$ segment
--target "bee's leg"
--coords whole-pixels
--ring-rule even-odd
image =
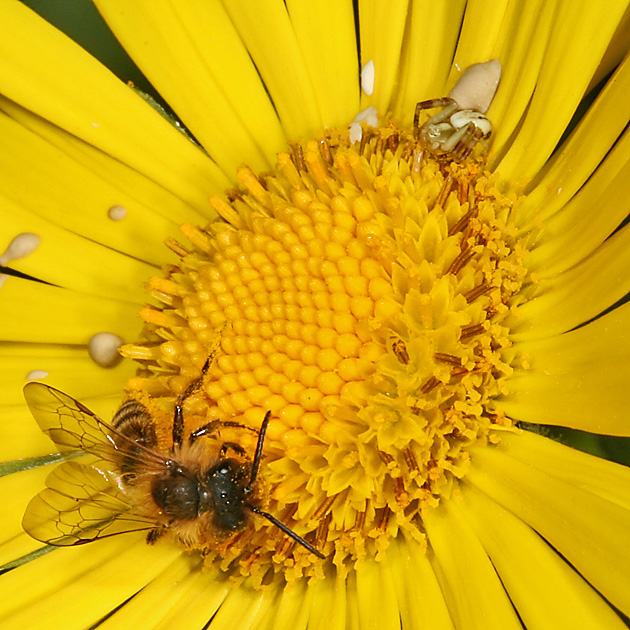
[[[214,359],[216,352],[213,352],[206,360],[202,368],[200,376],[191,382],[185,391],[177,397],[174,409],[173,426],[173,446],[181,447],[183,438],[183,430],[184,426],[183,415],[183,404],[187,398],[197,391],[201,387],[204,378]]]
[[[248,494],[251,490],[256,480],[261,459],[265,435],[272,411],[267,411],[260,429],[256,450],[252,466],[251,479],[243,491]]]
[[[192,432],[189,437],[189,444],[193,444],[198,438],[215,433],[220,427],[224,426],[240,428],[255,432],[257,432],[252,428],[237,422],[229,421],[215,420],[207,424]]]
[[[146,542],[149,544],[153,544],[160,538],[164,535],[166,530],[160,527],[155,528],[150,530],[146,537]]]
[[[223,459],[226,455],[228,450],[231,449],[238,453],[242,456],[246,456],[246,451],[239,445],[235,443],[230,442],[226,442],[222,444],[220,451],[220,457]]]

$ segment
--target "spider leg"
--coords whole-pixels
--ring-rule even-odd
[[[431,124],[442,122],[452,115],[459,108],[457,103],[454,99],[447,97],[437,99],[431,99],[417,103],[414,115],[414,136],[416,140],[419,138],[421,128],[424,128]],[[419,121],[420,112],[426,109],[431,109],[440,107],[444,108],[428,120],[420,128]]]
[[[454,148],[453,153],[455,160],[459,162],[462,161],[468,157],[477,143],[483,136],[483,132],[471,123],[468,124],[473,126],[460,140]]]
[[[466,135],[471,132],[471,128],[474,129],[474,123],[469,123],[464,126],[454,131],[452,135],[446,140],[442,143],[440,147],[443,151],[448,153],[452,152],[455,147],[460,145],[459,144]]]

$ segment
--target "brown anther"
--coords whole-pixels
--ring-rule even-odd
[[[392,135],[388,137],[387,142],[387,149],[394,153],[398,147],[400,142],[400,138],[398,133],[393,133]]]
[[[405,447],[402,452],[407,467],[410,472],[419,472],[419,467],[417,461],[413,453],[409,447]]]
[[[392,513],[391,509],[388,507],[382,508],[382,510],[377,520],[377,526],[376,524],[377,529],[380,533],[384,533],[386,531],[389,520]]]
[[[329,512],[324,519],[320,521],[315,533],[315,548],[321,549],[325,546],[328,536],[328,532],[332,518],[332,512]]]
[[[450,265],[446,272],[455,275],[469,262],[470,262],[475,255],[475,252],[468,249],[461,251],[460,253]]]
[[[298,171],[305,171],[307,170],[302,147],[299,143],[295,143],[290,145],[292,150],[293,156],[293,160]]]
[[[320,152],[324,160],[327,164],[332,165],[333,163],[333,157],[331,151],[330,145],[327,138],[323,138],[319,140]]]
[[[387,453],[380,450],[377,450],[378,454],[380,458],[387,467],[390,468],[389,465],[390,463],[394,462],[394,458],[390,455]]]
[[[446,178],[441,189],[439,194],[435,201],[434,206],[439,206],[443,208],[446,201],[451,191],[454,181],[453,174],[449,173]]]
[[[424,154],[424,151],[419,144],[413,149],[411,167],[411,172],[419,175],[421,167]]]
[[[316,511],[312,515],[309,520],[314,521],[312,520],[319,521],[324,518],[329,512],[336,498],[335,496],[332,496],[323,501]]]
[[[362,512],[356,512],[355,522],[350,531],[361,531],[365,524],[366,514],[363,510]]]
[[[274,545],[274,556],[282,558],[285,558],[289,556],[296,545],[296,542],[286,536],[279,540],[278,544]]]
[[[165,240],[165,245],[179,257],[182,258],[190,254],[190,251],[175,239],[172,237],[167,237]]]
[[[468,195],[469,181],[466,179],[460,179],[458,182],[458,199],[460,204],[464,204],[468,199]]]
[[[492,287],[484,282],[479,285],[465,294],[464,293],[464,297],[469,304],[479,297],[491,291]]]
[[[373,133],[370,128],[362,127],[362,134],[360,142],[359,151],[359,155],[364,155],[366,147],[373,138]]]
[[[464,230],[470,220],[477,212],[477,207],[471,206],[469,210],[455,223],[449,231],[448,234],[450,236]]]
[[[477,363],[473,369],[468,369],[464,367],[454,368],[451,373],[451,378],[457,378],[462,377],[466,375],[480,373],[484,371],[484,365],[481,363]]]
[[[392,350],[400,362],[401,363],[406,365],[410,363],[410,358],[405,344],[403,340],[400,339],[392,343]]]
[[[434,355],[434,359],[437,361],[449,364],[456,366],[461,366],[461,358],[457,356],[451,354],[435,352]]]
[[[393,483],[394,487],[394,493],[398,504],[403,508],[408,506],[410,502],[408,493],[406,491],[403,479],[399,477],[397,478],[392,478]]]
[[[485,327],[483,323],[479,324],[475,324],[461,327],[460,340],[461,340],[484,333],[485,331]]]
[[[427,394],[441,383],[435,376],[431,376],[425,384],[421,387],[420,392],[423,394]]]

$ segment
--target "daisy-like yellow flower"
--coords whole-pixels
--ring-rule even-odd
[[[626,468],[571,449],[533,431],[537,425],[554,425],[602,435],[630,436],[624,402],[630,362],[629,307],[616,305],[630,289],[628,138],[630,72],[627,3],[508,2],[490,7],[485,3],[248,1],[94,2],[114,33],[195,141],[90,56],[15,0],[0,3],[2,265],[22,273],[5,275],[0,290],[5,374],[1,436],[3,517],[0,628],[405,628],[625,628],[618,611],[630,615],[630,474]],[[87,545],[44,546],[21,530],[29,501],[48,484],[56,493],[50,514],[59,513],[62,490],[91,484],[79,458],[63,463],[24,405],[20,388],[33,379],[60,388],[109,422],[125,395],[147,413],[141,438],[181,477],[232,458],[244,496],[245,524],[232,534],[201,508],[183,518],[166,504],[168,492],[143,485],[138,462],[118,461],[118,492],[150,531],[108,535]],[[492,126],[454,141],[455,118],[431,118],[453,95],[465,123],[483,113]],[[59,518],[61,532],[90,538],[86,513],[70,507],[79,524]],[[570,124],[583,98],[597,96],[576,125]],[[65,397],[62,403],[90,423],[90,412]],[[78,475],[61,483],[62,471]]]

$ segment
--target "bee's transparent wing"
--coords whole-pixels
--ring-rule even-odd
[[[114,465],[109,468],[114,470],[120,467],[122,455],[127,461],[136,461],[140,470],[147,472],[161,469],[167,460],[159,453],[131,439],[100,418],[80,402],[59,390],[39,382],[32,382],[24,386],[24,395],[27,403],[41,430],[53,440],[60,452],[84,451]]]
[[[23,520],[24,530],[34,538],[52,545],[64,546],[75,545],[122,533],[154,529],[156,525],[147,517],[130,511],[122,486],[120,468],[121,455],[129,459],[137,459],[146,471],[163,463],[163,456],[134,442],[102,420],[81,403],[65,393],[42,383],[29,383],[23,388],[26,401],[42,431],[52,439],[61,452],[82,451],[87,454],[75,460],[69,460],[57,466],[46,478],[46,488],[33,498],[27,507]]]
[[[106,432],[111,428],[81,403],[70,396],[54,388],[42,383],[33,382],[27,384],[24,388],[24,395],[27,403],[33,415],[43,432],[51,438],[61,452],[80,450],[99,455],[111,450],[113,445]]]
[[[35,539],[56,546],[72,546],[123,533],[153,529],[156,525],[147,518],[128,512],[129,507],[115,481],[107,473],[89,465],[71,460],[56,466],[46,479],[46,488],[33,498],[28,505],[22,523],[24,530]]]

